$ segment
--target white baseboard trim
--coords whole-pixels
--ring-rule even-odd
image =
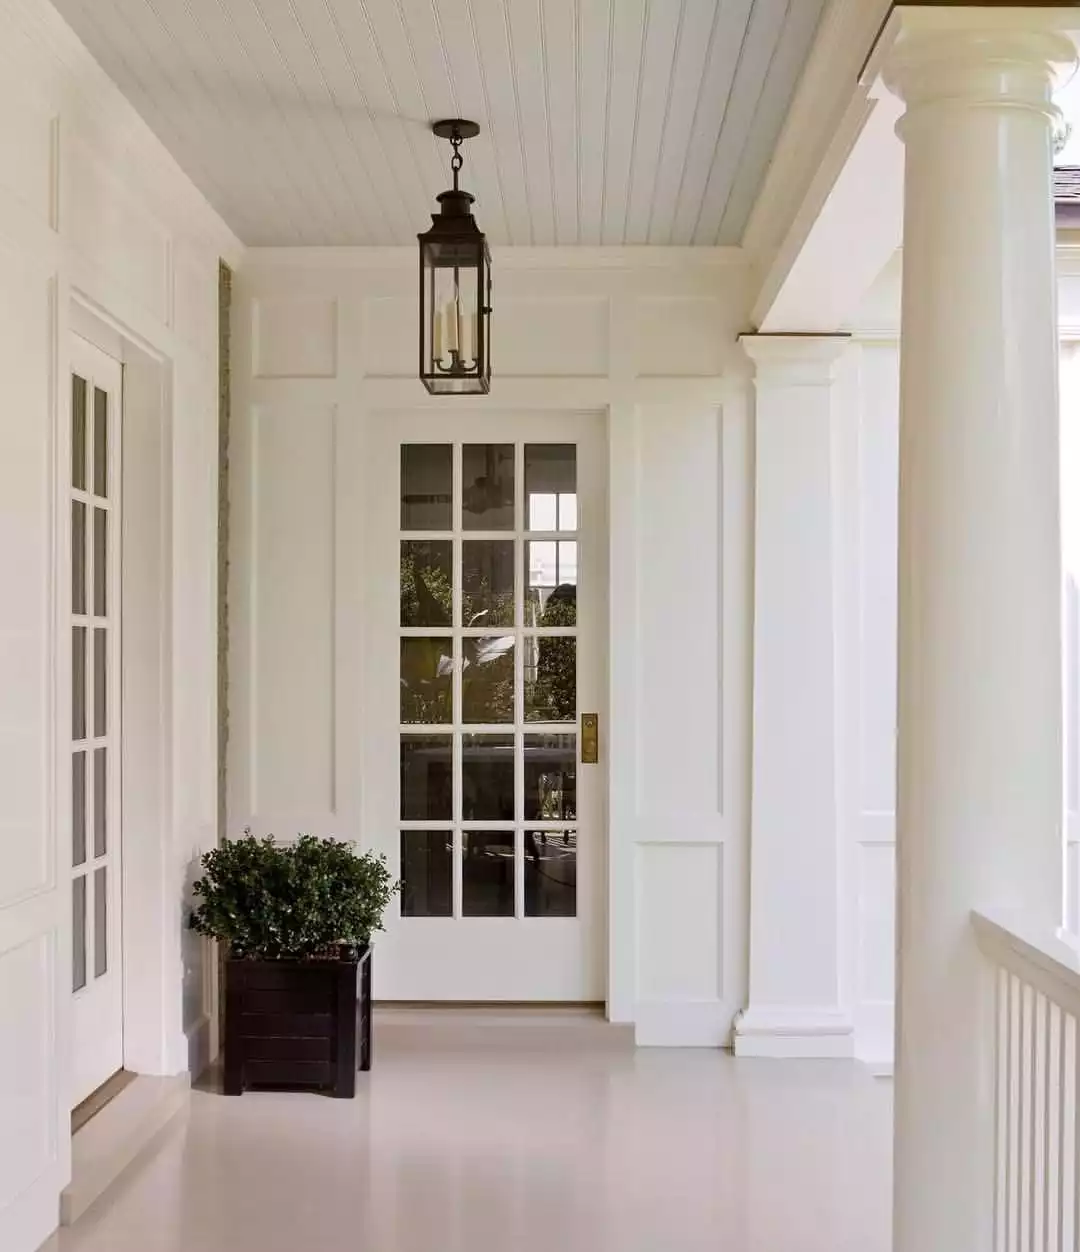
[[[656,1001],[638,1001],[635,1010],[635,1041],[638,1047],[700,1047],[723,1048],[731,1045],[732,1005],[716,1000],[692,1001]]]
[[[187,1073],[173,1077],[138,1076],[72,1137],[72,1179],[60,1196],[60,1220],[62,1225],[71,1225],[155,1142],[159,1134],[181,1113],[187,1110],[190,1099],[190,1079]]]
[[[752,1005],[736,1018],[734,1029],[734,1050],[736,1056],[778,1059],[852,1059],[855,1054],[854,1026],[850,1016],[835,1008],[807,1006],[787,1007]]]

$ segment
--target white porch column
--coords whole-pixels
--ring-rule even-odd
[[[736,1025],[735,1052],[739,1056],[832,1057],[853,1055],[853,1025],[841,1002],[840,843],[837,765],[834,418],[835,362],[848,343],[846,336],[748,335],[741,342],[756,368],[754,657],[751,844],[749,1006]]]
[[[898,10],[887,37],[897,37],[885,60],[886,80],[908,106],[897,128],[906,145],[900,449],[898,845],[898,993],[894,1196],[896,1252],[984,1252],[992,1246],[992,987],[974,945],[968,911],[989,905],[1027,909],[1056,925],[1062,912],[1062,708],[1057,346],[1051,166],[1051,82],[1054,63],[1072,60],[1072,46],[1020,10]]]

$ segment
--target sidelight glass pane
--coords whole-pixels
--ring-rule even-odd
[[[86,786],[87,782],[87,771],[86,752],[78,751],[72,755],[72,866],[77,867],[85,863],[87,850],[87,832],[86,828],[87,806]]]
[[[577,591],[577,541],[531,541],[526,544],[526,560],[528,575],[525,621],[527,627],[572,627],[577,625],[576,595]]]
[[[453,910],[453,831],[430,831],[408,830],[401,832],[401,914],[406,917],[451,917]]]
[[[400,715],[402,724],[448,724],[452,722],[453,684],[453,641],[448,638],[424,638],[404,638],[400,640]]]
[[[524,839],[524,863],[525,917],[574,917],[576,913],[577,835],[575,831],[526,831]]]
[[[452,622],[452,598],[453,580],[452,557],[453,545],[451,540],[439,541],[408,540],[400,544],[400,624],[404,627],[449,627]]]
[[[575,734],[561,734],[543,735],[527,734],[524,738],[524,817],[526,821],[571,821],[576,819],[576,773],[577,755]]]
[[[575,531],[578,525],[576,459],[576,445],[532,444],[525,447],[524,466],[526,501],[526,526],[530,531]]]
[[[514,446],[510,444],[465,444],[462,450],[462,526],[464,530],[512,530],[514,526]]]
[[[87,953],[86,918],[87,907],[86,892],[86,876],[79,876],[73,880],[72,913],[73,965],[73,990],[78,991],[87,984]]]
[[[72,436],[71,445],[72,459],[71,480],[73,488],[85,491],[87,482],[86,469],[87,439],[86,404],[86,381],[77,375],[72,374]]]
[[[87,629],[82,626],[74,626],[72,632],[72,737],[75,741],[86,739],[87,704],[86,676],[86,643]]]
[[[94,977],[100,979],[107,971],[108,966],[107,937],[108,909],[107,898],[107,867],[103,866],[95,870],[94,879]]]
[[[450,821],[453,817],[453,801],[452,738],[448,735],[402,735],[400,742],[400,814],[403,821]]]
[[[462,626],[469,628],[483,628],[493,626],[513,626],[515,618],[514,587],[514,544],[512,540],[464,540],[462,547]]]
[[[94,857],[99,858],[105,855],[107,851],[108,780],[107,771],[107,748],[101,747],[94,751]]]
[[[466,735],[462,737],[462,813],[465,821],[514,821],[515,740],[513,734],[501,735]]]
[[[71,566],[72,572],[71,595],[71,609],[73,614],[85,614],[87,610],[86,514],[86,505],[79,501],[72,501],[71,535]]]
[[[103,617],[107,615],[107,578],[108,574],[107,553],[107,534],[108,516],[104,509],[94,508],[94,533],[93,538],[94,546],[93,569],[94,595],[94,612],[96,616]]]
[[[567,722],[576,720],[576,652],[577,640],[572,637],[529,637],[525,642],[524,690],[525,720],[531,722]]]
[[[463,639],[462,686],[462,720],[468,724],[505,723],[514,721],[514,651],[515,641],[512,635]]]
[[[108,397],[106,392],[99,388],[95,388],[94,397],[94,491],[97,496],[104,498],[108,495]]]
[[[103,628],[95,628],[94,633],[94,734],[99,737],[107,734],[107,631]]]
[[[462,914],[467,917],[513,917],[515,913],[515,837],[513,831],[463,832],[462,839]]]
[[[401,449],[401,529],[406,530],[450,530],[452,526],[452,444],[402,444]]]

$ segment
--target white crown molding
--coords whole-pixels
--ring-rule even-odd
[[[739,266],[745,263],[746,257],[741,247],[643,246],[502,246],[492,248],[493,265],[513,270],[692,269]],[[417,246],[278,247],[250,247],[246,253],[247,265],[261,268],[302,266],[307,269],[386,270],[411,269],[417,265]]]

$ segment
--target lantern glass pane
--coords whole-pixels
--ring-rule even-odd
[[[442,227],[431,232],[435,237],[422,236],[420,254],[423,271],[421,276],[420,347],[421,378],[429,391],[435,394],[483,394],[489,390],[488,318],[480,311],[490,304],[490,260],[485,238],[469,230],[454,238]]]

